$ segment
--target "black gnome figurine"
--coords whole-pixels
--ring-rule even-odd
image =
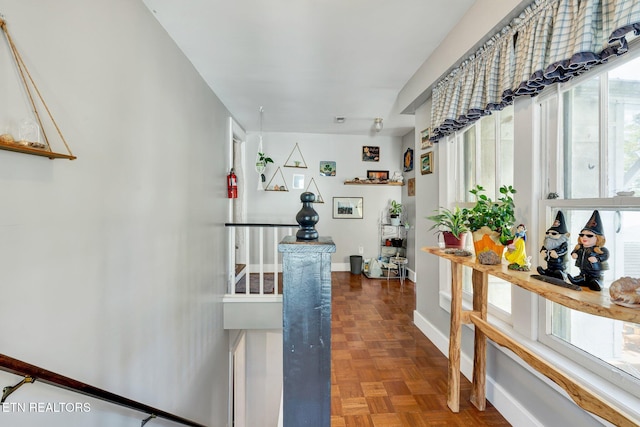
[[[296,214],[296,220],[301,228],[297,231],[296,236],[297,240],[305,240],[309,241],[318,239],[318,233],[314,227],[319,220],[319,216],[313,207],[313,203],[315,200],[315,195],[310,192],[305,192],[301,194],[300,199],[303,205],[302,209]]]
[[[571,253],[571,257],[576,260],[575,265],[581,270],[578,276],[568,276],[569,280],[572,284],[583,286],[588,286],[590,290],[599,291],[602,289],[602,279],[603,271],[608,269],[607,261],[609,257],[609,252],[604,246],[606,240],[603,234],[603,228],[599,213],[596,209],[587,223],[579,234],[578,243]]]
[[[547,269],[540,266],[537,267],[537,271],[540,275],[554,277],[564,281],[568,275],[565,273],[567,260],[569,234],[566,226],[566,222],[562,211],[558,211],[555,219],[551,227],[546,231],[543,245],[540,252],[546,263]]]

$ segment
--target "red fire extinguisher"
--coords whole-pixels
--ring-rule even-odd
[[[227,176],[228,198],[232,198],[233,199],[238,197],[237,177],[236,176],[233,168],[232,168]]]

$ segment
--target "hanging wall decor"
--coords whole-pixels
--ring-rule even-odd
[[[362,161],[376,161],[376,162],[380,160],[380,147],[376,146],[363,146],[362,157]]]
[[[290,191],[287,189],[286,182],[284,176],[280,167],[278,167],[264,189],[266,191],[279,191],[283,192]],[[279,174],[279,179],[278,177]]]
[[[290,154],[285,162],[284,167],[299,168],[308,168],[298,144],[296,143]],[[295,154],[297,150],[297,155]]]
[[[421,155],[421,174],[429,174],[433,173],[433,150],[428,152]]]
[[[323,197],[322,196],[316,183],[315,182],[314,178],[311,178],[311,180],[305,191],[306,192],[311,192],[315,194],[316,195],[316,199],[315,203],[324,203]],[[314,189],[315,187],[315,191],[312,191],[312,184]]]
[[[415,196],[415,178],[409,178],[408,181],[408,185],[407,189],[408,193],[408,196]]]
[[[431,128],[427,128],[421,131],[421,149],[425,149],[433,146],[433,141],[430,140],[431,132]]]
[[[404,172],[408,172],[413,170],[413,149],[411,148],[407,148],[406,152],[404,153],[403,162],[403,170]]]
[[[22,83],[28,97],[33,118],[25,118],[21,120],[15,134],[10,131],[0,134],[0,149],[45,157],[52,159],[63,158],[71,160],[76,159],[69,147],[34,81],[8,31],[6,21],[0,16],[0,25],[11,50],[12,56]],[[46,111],[51,125],[57,132],[66,149],[68,154],[58,153],[52,151],[47,133],[34,98],[34,92],[39,102]]]
[[[337,169],[335,161],[320,161],[320,166],[319,168],[320,176],[336,176]]]

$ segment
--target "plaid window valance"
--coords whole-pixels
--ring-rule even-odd
[[[530,5],[515,19],[454,70],[435,85],[432,94],[432,110],[431,121],[433,128],[431,139],[435,141],[464,127],[482,117],[511,104],[516,96],[535,95],[550,84],[566,81],[615,56],[625,53],[628,49],[626,35],[631,31],[640,36],[640,2],[635,0],[538,0]]]

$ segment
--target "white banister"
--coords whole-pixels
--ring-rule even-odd
[[[270,292],[266,295],[279,295],[278,285],[280,273],[280,255],[278,251],[278,245],[284,235],[293,235],[297,229],[298,225],[288,224],[261,224],[227,223],[228,233],[228,247],[231,252],[228,257],[229,262],[228,269],[228,294],[237,295],[236,288],[238,282],[244,277],[246,285],[242,295],[251,295],[250,281],[252,273],[258,275],[258,295],[265,295],[265,274],[273,274],[273,293]],[[236,249],[236,230],[242,230],[244,238]],[[247,265],[242,273],[236,274],[236,263]],[[266,228],[271,228],[273,232],[265,234]]]

